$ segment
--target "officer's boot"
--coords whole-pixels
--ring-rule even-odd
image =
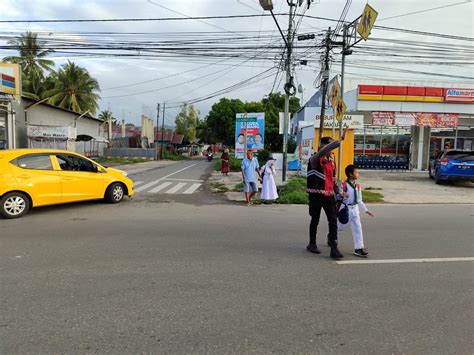
[[[343,256],[341,252],[339,250],[337,246],[338,244],[337,240],[331,241],[331,245],[330,243],[331,248],[330,257],[332,258],[339,259],[343,258]]]

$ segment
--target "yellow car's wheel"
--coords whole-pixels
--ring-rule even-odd
[[[112,204],[118,203],[122,201],[125,195],[125,189],[122,183],[113,183],[108,187],[106,192],[105,195],[105,201],[109,203],[114,203]]]
[[[5,194],[1,199],[0,204],[1,208],[0,213],[3,217],[8,219],[19,218],[26,214],[30,208],[30,202],[28,197],[24,194],[20,192],[13,192]]]

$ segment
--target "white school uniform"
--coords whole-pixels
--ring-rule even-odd
[[[341,224],[338,220],[338,232],[343,231],[346,226],[350,224],[352,232],[354,243],[354,249],[363,249],[364,247],[363,235],[361,223],[360,218],[359,206],[361,206],[365,213],[368,209],[362,199],[362,195],[360,185],[358,184],[355,185],[357,190],[357,202],[358,203],[354,204],[354,189],[348,182],[341,184],[340,190],[348,193],[349,197],[344,198],[344,203],[348,206],[349,216],[349,220],[347,224]],[[347,184],[347,191],[343,188]],[[341,209],[345,206],[341,204]]]
[[[271,161],[264,165],[260,172],[264,174],[262,185],[261,199],[266,200],[277,200],[278,196],[275,180],[276,172],[275,168],[272,166]]]

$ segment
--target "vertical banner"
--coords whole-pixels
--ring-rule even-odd
[[[239,159],[244,159],[245,149],[257,151],[264,149],[264,141],[265,123],[264,112],[260,113],[240,113],[236,114],[235,150],[235,157]]]

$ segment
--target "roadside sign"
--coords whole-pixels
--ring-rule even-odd
[[[342,99],[343,98],[340,98],[335,108],[335,113],[336,119],[340,122],[341,122],[343,118],[347,108],[346,105]]]
[[[339,101],[341,97],[341,88],[337,78],[334,81],[333,85],[332,85],[329,97],[330,102],[333,109],[335,109],[337,104]]]
[[[360,36],[365,40],[367,40],[373,27],[378,14],[368,3],[365,7],[363,12],[358,26],[358,30],[357,30]]]

